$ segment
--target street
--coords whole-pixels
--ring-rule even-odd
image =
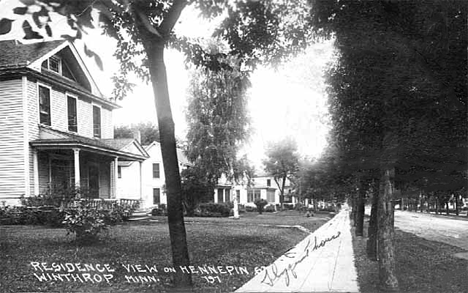
[[[468,251],[468,221],[445,218],[424,213],[419,213],[396,210],[395,213],[395,227],[403,231],[411,233],[428,240],[440,242],[459,247]]]

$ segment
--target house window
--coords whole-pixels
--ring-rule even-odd
[[[236,190],[236,195],[238,204],[240,201],[240,190]]]
[[[153,188],[153,204],[160,204],[160,188]]]
[[[230,195],[230,191],[229,189],[225,189],[225,202],[230,202],[231,200]]]
[[[117,169],[118,177],[118,178],[122,178],[122,170],[121,166],[118,166],[118,171]]]
[[[56,56],[53,56],[48,59],[43,61],[41,67],[52,71],[57,73],[60,74],[62,73],[62,59]]]
[[[50,126],[51,124],[50,102],[50,89],[42,86],[39,86],[39,103],[40,119],[40,123],[46,125]]]
[[[271,179],[267,179],[267,186],[270,187],[271,185]]]
[[[49,70],[53,71],[60,74],[61,72],[61,59],[55,56],[52,56],[49,60]]]
[[[67,97],[68,101],[68,130],[73,132],[77,132],[78,128],[77,119],[77,102],[76,98],[69,96]]]
[[[261,198],[261,190],[257,189],[258,190],[254,190],[254,201]]]
[[[253,202],[258,199],[260,199],[261,194],[261,190],[259,189],[249,189],[247,195],[247,201],[249,202]]]
[[[218,188],[217,197],[218,195],[218,203],[223,203],[223,190],[222,188]]]
[[[247,202],[253,202],[253,190],[249,189],[251,190],[248,190],[247,195]]]
[[[160,164],[158,163],[153,163],[153,178],[160,178]]]
[[[93,133],[94,137],[99,138],[101,138],[101,110],[99,107],[95,106],[93,106]]]

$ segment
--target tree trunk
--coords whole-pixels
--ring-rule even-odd
[[[350,196],[351,202],[351,207],[352,207],[350,216],[351,218],[352,223],[355,228],[356,224],[356,216],[357,212],[356,195],[354,191],[352,191]]]
[[[394,209],[392,201],[394,196],[394,180],[395,172],[394,168],[385,167],[381,179],[378,206],[378,252],[379,274],[379,287],[384,291],[398,291],[398,281],[395,272],[395,259],[394,236]]]
[[[425,203],[425,199],[423,195],[420,195],[420,212],[423,213]]]
[[[281,207],[284,208],[284,193],[285,187],[286,175],[284,175],[282,181],[281,191],[280,198]]]
[[[455,201],[455,208],[456,216],[459,216],[459,195],[455,193],[454,195]]]
[[[370,260],[377,261],[377,250],[378,228],[378,214],[377,216],[379,191],[377,188],[373,188],[372,202],[370,219],[369,224],[368,231],[367,250],[367,254]]]
[[[366,193],[365,185],[362,178],[358,178],[359,182],[357,201],[356,218],[356,228],[355,232],[356,236],[363,236],[364,227],[365,205],[365,191]]]
[[[158,121],[162,156],[166,181],[168,220],[170,237],[172,252],[173,265],[177,271],[174,275],[174,286],[180,288],[192,287],[192,282],[190,274],[186,274],[179,270],[180,266],[190,266],[183,212],[182,195],[181,184],[178,161],[176,150],[176,144],[174,126],[170,104],[166,71],[164,60],[164,42],[145,42],[145,49],[148,55],[149,66],[154,95]]]

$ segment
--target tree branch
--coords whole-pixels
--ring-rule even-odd
[[[137,9],[134,9],[135,12],[137,16],[141,21],[141,22],[146,29],[151,33],[155,35],[160,38],[162,38],[162,36],[156,28],[152,26],[147,17],[142,12]]]
[[[170,8],[166,16],[159,27],[161,35],[168,35],[172,30],[178,20],[183,9],[184,9],[188,2],[185,0],[174,0],[173,4]]]

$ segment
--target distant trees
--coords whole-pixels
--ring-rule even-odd
[[[273,176],[274,180],[277,185],[280,192],[280,204],[284,204],[284,191],[287,178],[293,183],[295,174],[299,171],[299,156],[297,152],[297,143],[291,138],[288,137],[276,142],[270,143],[267,147],[265,154],[267,158],[263,161],[264,169],[269,175]]]
[[[141,145],[148,145],[155,141],[160,141],[159,131],[157,127],[154,123],[147,121],[149,122],[141,122],[135,125],[124,125],[118,126],[114,128],[114,138],[133,138],[135,134],[135,131],[139,131],[141,138]]]

